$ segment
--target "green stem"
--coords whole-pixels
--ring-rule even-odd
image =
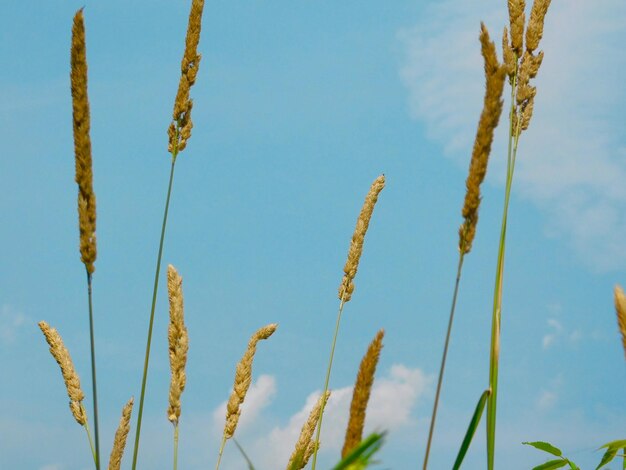
[[[428,462],[432,441],[440,394],[447,356],[447,355],[453,322],[461,275],[464,256],[464,252],[460,251],[454,290],[450,312],[448,325],[443,353],[440,368],[433,410],[430,425],[426,450],[423,465],[423,470],[427,469]]]
[[[219,470],[219,468],[221,461],[223,452],[226,442],[226,435],[224,434],[220,447],[218,455],[218,459],[216,465],[216,470]]]
[[[336,344],[340,323],[342,313],[345,302],[344,300],[345,292],[344,288],[340,302],[332,344],[331,348],[330,355],[322,397],[325,397],[328,390],[331,371]],[[317,426],[314,451],[312,465],[312,470],[315,470],[316,466],[322,425],[323,415],[325,407],[326,401],[322,398],[320,414]]]
[[[140,398],[134,447],[132,469],[136,469],[141,428],[145,392],[150,352],[152,334],[160,270],[163,247],[171,193],[177,152],[176,147],[172,153],[172,160],[168,188],[165,207],[162,226],[156,267],[153,290],[147,341]]]
[[[87,420],[85,420],[85,424],[82,426],[85,428],[90,447],[95,465],[97,465],[97,455],[94,446]],[[80,407],[84,409],[82,403],[81,403]],[[86,411],[84,414],[85,414],[86,417]]]
[[[503,283],[508,211],[519,136],[519,124],[513,129],[513,120],[515,109],[516,79],[517,72],[513,77],[511,89],[511,108],[509,118],[509,135],[507,155],[507,172],[505,188],[505,195],[497,262],[496,271],[492,317],[489,376],[489,387],[491,394],[488,400],[487,409],[487,458],[488,470],[494,470],[496,419],[499,363],[502,300],[503,294]]]
[[[174,429],[174,457],[173,470],[177,470],[178,452],[179,432],[179,428],[178,423],[176,423]]]
[[[95,449],[95,458],[96,470],[100,470],[100,465],[99,436],[98,413],[98,403],[97,396],[96,375],[95,350],[94,324],[93,317],[92,292],[92,274],[87,271],[88,302],[89,308],[89,318],[90,340],[91,360],[92,382],[94,416]]]

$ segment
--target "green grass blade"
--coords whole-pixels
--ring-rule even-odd
[[[331,470],[359,470],[364,469],[368,466],[373,463],[372,458],[380,449],[382,447],[386,433],[372,433],[367,437]]]
[[[533,470],[551,470],[561,468],[567,465],[568,464],[567,460],[559,459],[553,459],[555,460],[551,460],[533,468]]]
[[[521,444],[531,446],[535,448],[551,454],[555,456],[562,457],[562,451],[558,448],[554,446],[547,442],[539,441],[535,441],[533,442],[524,442]]]
[[[490,394],[490,390],[485,390],[481,395],[469,425],[453,467],[453,470],[457,470],[459,469],[468,450],[474,435],[478,427],[488,398]]]
[[[248,466],[248,470],[255,470],[255,468],[251,460],[236,439],[233,438],[233,441],[245,460]]]
[[[609,447],[603,456],[600,462],[596,468],[596,470],[600,469],[600,468],[609,463],[615,458],[619,449],[618,447]]]

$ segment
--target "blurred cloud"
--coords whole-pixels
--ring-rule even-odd
[[[32,324],[32,320],[22,313],[16,310],[9,305],[5,304],[0,309],[0,345],[8,345],[13,344],[16,340],[20,329]]]
[[[626,229],[626,145],[622,128],[622,111],[626,98],[621,76],[626,64],[620,39],[626,31],[626,3],[621,0],[594,2],[572,0],[567,2],[553,2],[546,19],[545,32],[540,48],[547,52],[536,82],[538,90],[534,116],[529,129],[520,140],[515,189],[543,212],[546,221],[545,232],[547,236],[565,240],[581,261],[595,271],[606,271],[621,268],[626,264],[626,245],[622,242]],[[508,23],[505,6],[485,0],[470,2],[450,0],[435,4],[414,27],[398,32],[407,52],[399,73],[408,90],[411,115],[425,124],[429,137],[443,144],[445,154],[466,166],[482,104],[484,83],[478,37],[480,19],[485,21],[495,42],[499,43],[503,26]],[[490,172],[502,183],[505,151],[504,132],[501,128],[496,136]]]

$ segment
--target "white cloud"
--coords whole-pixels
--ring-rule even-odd
[[[547,324],[551,327],[553,331],[545,335],[542,340],[542,346],[544,350],[549,348],[554,342],[558,336],[560,336],[563,330],[563,327],[560,322],[555,319],[548,319]]]
[[[601,2],[571,1],[553,2],[546,19],[544,39],[541,45],[546,55],[536,83],[538,89],[533,120],[529,129],[521,138],[514,189],[537,206],[546,217],[546,234],[566,241],[582,261],[595,270],[610,270],[626,266],[626,245],[622,242],[626,229],[626,148],[622,126],[626,92],[622,84],[622,72],[626,67],[626,58],[621,48],[626,30],[626,4],[621,0],[605,0]],[[447,0],[432,7],[414,27],[400,32],[399,36],[406,47],[406,59],[401,69],[401,76],[408,89],[411,114],[425,123],[429,136],[443,144],[445,153],[466,166],[482,104],[483,87],[482,64],[477,37],[480,19],[485,20],[494,40],[498,43],[507,20],[505,4],[482,1]],[[505,149],[502,128],[496,137],[490,172],[502,181]]]
[[[62,470],[63,467],[59,464],[48,464],[43,466],[38,470]]]
[[[17,338],[18,331],[25,326],[32,324],[32,322],[27,316],[20,312],[5,304],[0,308],[0,344],[7,345],[14,343]]]

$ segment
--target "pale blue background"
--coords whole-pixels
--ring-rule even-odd
[[[378,412],[392,431],[380,456],[381,468],[406,469],[421,465],[457,259],[456,242],[467,167],[482,98],[483,81],[477,36],[483,18],[498,43],[506,17],[506,2],[448,0],[444,2],[207,2],[200,47],[203,56],[193,96],[193,135],[177,164],[164,259],[183,274],[186,314],[190,337],[188,385],[184,393],[179,468],[192,470],[213,467],[220,439],[221,405],[228,396],[235,368],[250,334],[265,323],[278,322],[279,331],[260,347],[255,364],[257,399],[249,398],[257,413],[237,433],[260,470],[286,467],[286,460],[273,460],[278,447],[289,453],[295,441],[267,444],[271,430],[285,428],[310,395],[322,386],[337,304],[336,292],[355,220],[370,183],[383,171],[388,179],[368,233],[353,300],[346,306],[330,387],[340,389],[352,385],[361,355],[378,328],[387,329],[378,374],[382,397],[397,410]],[[0,468],[46,470],[92,469],[85,435],[67,410],[64,385],[36,324],[42,318],[61,331],[90,397],[85,277],[79,258],[69,80],[69,47],[72,15],[85,4],[95,186],[98,212],[98,254],[94,284],[103,462],[107,459],[121,407],[132,394],[138,399],[156,251],[169,169],[166,134],[178,82],[189,1],[36,2],[8,0],[0,5],[0,188],[0,377]],[[595,449],[608,440],[626,437],[626,372],[612,302],[613,284],[626,285],[626,139],[623,131],[626,7],[620,0],[554,2],[546,22],[545,59],[539,77],[535,119],[522,139],[510,215],[503,318],[497,468],[525,469],[543,462],[541,453],[521,445],[524,440],[550,440],[585,468],[594,468],[601,456]],[[492,289],[503,194],[504,145],[501,125],[488,175],[474,249],[466,261],[430,468],[449,469],[480,392],[487,386]],[[167,304],[163,281],[159,293],[139,468],[170,469],[172,431],[165,415],[169,377],[166,340]],[[484,468],[484,429],[481,425],[464,468]],[[337,460],[339,442],[329,436],[322,457],[323,469]],[[222,469],[244,469],[234,445],[228,444]],[[414,380],[399,383],[390,370],[395,363],[412,372]],[[123,467],[129,469],[134,426]]]

